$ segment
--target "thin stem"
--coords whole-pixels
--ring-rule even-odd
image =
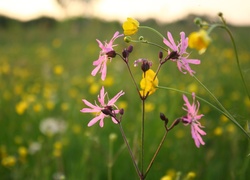
[[[134,166],[136,170],[138,176],[141,178],[141,173],[139,169],[137,163],[136,165],[136,161],[131,149],[131,148],[127,140],[126,136],[122,127],[121,123],[118,123],[120,131],[122,135],[124,141],[127,147],[132,160]]]
[[[244,129],[236,120],[226,109],[219,101],[211,91],[200,81],[199,80],[196,76],[193,75],[194,79],[204,88],[215,101],[217,104],[222,110],[223,111],[226,113],[228,118],[236,125],[250,138],[250,136]]]
[[[155,159],[159,152],[165,140],[168,133],[168,131],[166,130],[162,139],[160,142],[160,143],[157,149],[150,162],[147,168],[145,173],[144,177],[145,179],[147,175],[153,164]]]
[[[233,123],[237,125],[247,136],[249,139],[250,137],[250,136],[234,118],[224,107],[224,110],[222,110],[217,107],[211,103],[202,98],[198,96],[196,96],[196,98],[201,100],[202,101],[206,103],[222,114],[224,115],[232,121],[233,121]],[[173,88],[168,87],[158,86],[159,89],[163,89],[170,90],[185,94],[191,95],[191,93],[184,91]],[[221,104],[218,100],[217,101],[218,106],[220,104]],[[211,93],[210,95],[212,94],[213,97],[217,99],[212,93],[209,91]],[[223,107],[222,104],[221,106]]]
[[[144,130],[145,122],[145,99],[142,99],[142,114],[141,129],[141,173],[143,177],[144,169],[144,132],[145,128]]]
[[[227,26],[223,26],[225,30],[226,30],[229,35],[232,42],[236,58],[236,60],[239,72],[240,72],[240,75],[244,85],[244,87],[247,93],[249,99],[250,101],[250,93],[247,87],[242,71],[240,65],[239,61],[238,54],[235,41],[234,40],[234,39],[230,30]]]
[[[131,42],[138,43],[143,43],[155,46],[167,52],[169,50],[160,45],[146,40],[130,40]]]
[[[146,26],[139,26],[139,28],[144,29],[148,29],[160,36],[162,38],[164,38],[164,36],[158,31],[150,27]]]
[[[221,113],[227,117],[229,116],[224,112],[212,104],[206,100],[196,95],[196,98],[206,103]],[[177,89],[169,87],[158,86],[159,89],[164,89],[173,91],[178,92],[183,94],[192,95],[191,93]]]
[[[108,180],[112,180],[112,173],[113,159],[113,144],[112,140],[109,140],[109,153],[108,168]]]
[[[211,26],[207,31],[208,34],[210,34],[214,29],[218,27],[221,28],[225,29],[229,36],[232,43],[235,54],[236,61],[239,72],[243,83],[244,87],[250,101],[250,93],[248,87],[247,89],[247,84],[243,75],[240,65],[238,53],[236,46],[235,40],[234,39],[232,33],[226,24],[224,18],[222,17],[221,16],[223,24],[215,24],[211,25]]]

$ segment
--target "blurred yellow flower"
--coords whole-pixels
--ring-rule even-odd
[[[16,158],[13,156],[6,156],[8,157],[4,157],[1,162],[2,165],[6,167],[13,167],[16,163]]]
[[[163,176],[160,180],[172,180],[174,178],[170,177],[172,176],[167,175]]]
[[[106,79],[101,83],[105,86],[112,86],[114,84],[114,80],[113,77],[106,77]]]
[[[234,133],[235,131],[235,126],[233,124],[229,124],[228,126],[227,124],[226,130],[230,133]]]
[[[54,40],[53,38],[52,45],[54,48],[59,48],[61,46],[62,42],[62,40],[58,38],[55,38]]]
[[[18,148],[18,153],[21,158],[25,158],[27,156],[28,152],[26,147],[22,146]]]
[[[69,107],[69,103],[65,102],[64,101],[61,105],[61,110],[63,111],[67,111],[68,110],[70,106]]]
[[[188,172],[187,176],[187,180],[190,180],[195,178],[196,176],[195,172],[189,171],[191,172]]]
[[[90,94],[96,94],[99,90],[100,87],[99,84],[94,83],[94,84],[91,85],[89,89]]]
[[[148,70],[144,73],[143,72],[141,83],[140,81],[140,86],[142,90],[141,89],[140,93],[142,97],[147,97],[145,96],[150,95],[156,91],[158,84],[158,78],[154,76],[156,76],[156,75],[154,71],[150,69]]]
[[[228,119],[225,115],[221,115],[220,118],[221,121],[225,123],[226,121],[227,123]]]
[[[33,105],[33,108],[34,112],[40,112],[42,109],[42,105],[38,103],[37,103]]]
[[[124,22],[122,28],[123,26],[124,34],[127,36],[132,35],[136,33],[138,30],[139,26],[139,22],[136,20],[132,18],[126,18],[128,19]]]
[[[59,75],[61,75],[63,73],[64,69],[62,65],[56,65],[53,70],[54,70],[54,74]]]
[[[154,110],[155,109],[155,105],[153,103],[147,102],[145,104],[145,112],[150,112]]]
[[[62,153],[62,146],[63,146],[61,142],[59,141],[58,141],[54,143],[54,147],[53,154],[54,157],[60,157]]]
[[[214,129],[214,135],[218,136],[222,135],[223,131],[224,130],[220,127],[218,127]]]
[[[26,101],[22,101],[18,103],[18,105],[17,103],[15,107],[17,114],[22,115],[28,107],[28,103]]]
[[[192,32],[189,36],[189,39],[188,43],[190,48],[194,48],[198,50],[200,54],[204,53],[206,50],[211,41],[211,38],[208,36],[207,31],[206,31],[202,29],[196,32]]]
[[[76,134],[80,134],[81,130],[81,126],[78,124],[74,124],[72,128],[73,133]]]

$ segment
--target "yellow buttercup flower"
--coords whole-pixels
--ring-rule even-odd
[[[198,50],[200,54],[204,53],[206,50],[211,41],[211,39],[205,30],[201,29],[201,30],[196,32],[192,32],[189,36],[188,44],[190,48],[194,48]]]
[[[136,20],[132,18],[127,18],[127,21],[124,22],[122,28],[123,26],[124,34],[127,36],[135,34],[138,30],[139,26],[139,22]]]
[[[143,74],[142,79],[140,83],[140,87],[142,90],[141,89],[140,93],[142,97],[147,97],[145,96],[150,95],[152,94],[156,91],[158,84],[158,80],[157,76],[155,79],[155,75],[156,75],[154,71],[150,69],[148,70],[144,73]]]

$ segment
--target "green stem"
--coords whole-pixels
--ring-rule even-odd
[[[113,159],[113,144],[112,140],[109,140],[109,153],[108,168],[108,180],[112,180],[112,173]]]
[[[168,131],[166,130],[162,139],[157,149],[150,162],[147,168],[145,173],[144,177],[145,179],[147,175],[152,166],[154,161],[160,150],[165,140],[168,133]]]
[[[144,124],[145,118],[145,99],[142,99],[142,114],[141,129],[141,173],[143,177],[144,169],[144,130],[145,122]]]
[[[249,99],[250,101],[250,93],[247,87],[242,71],[240,65],[239,61],[238,54],[235,41],[234,40],[234,39],[230,30],[227,26],[223,26],[225,30],[226,30],[229,35],[232,42],[236,58],[236,60],[239,72],[240,72],[240,75],[244,85],[244,87],[247,93]]]
[[[158,31],[153,28],[146,26],[139,26],[139,28],[144,29],[148,29],[160,36],[162,38],[164,38],[164,36]]]
[[[244,129],[236,120],[226,109],[219,101],[211,91],[200,81],[199,80],[196,76],[193,75],[194,79],[204,88],[215,101],[219,107],[220,107],[222,111],[226,113],[228,118],[237,126],[248,136],[249,139],[250,137],[250,136]]]
[[[217,107],[211,103],[204,99],[198,96],[196,96],[196,98],[201,100],[202,101],[206,103],[222,114],[224,115],[240,128],[247,136],[249,139],[250,137],[250,136],[244,129],[235,119],[228,111],[224,108],[214,95],[204,86],[202,86],[208,90],[209,94],[214,98],[217,100],[215,100],[218,105],[222,108],[223,107],[224,109],[222,109],[222,110]],[[158,86],[159,89],[163,89],[170,90],[185,94],[191,95],[191,93],[184,91],[173,88],[168,87]]]
[[[208,28],[207,33],[210,34],[214,29],[218,27],[224,29],[225,29],[229,36],[232,43],[235,54],[236,61],[238,69],[239,72],[243,83],[244,87],[250,101],[250,93],[248,87],[247,89],[247,84],[244,77],[241,69],[238,55],[238,51],[237,50],[235,41],[233,37],[232,33],[228,27],[225,23],[224,19],[222,19],[222,22],[225,24],[215,24],[211,25],[209,29]]]
[[[118,123],[120,131],[122,135],[124,141],[127,147],[132,160],[134,166],[136,170],[138,176],[141,178],[141,173],[139,169],[137,163],[136,165],[136,160],[133,154],[130,146],[127,140],[126,136],[122,127],[121,123]]]
[[[148,41],[143,39],[144,40],[135,40],[131,39],[130,42],[139,43],[143,43],[155,46],[167,52],[168,52],[168,49],[167,49],[163,47],[158,44]]]

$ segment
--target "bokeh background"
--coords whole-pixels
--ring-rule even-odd
[[[183,31],[188,34],[199,29],[192,21],[196,16],[201,16],[209,22],[219,22],[217,12],[222,11],[234,35],[242,69],[249,89],[250,78],[249,26],[249,16],[245,10],[249,6],[246,1],[231,1],[222,5],[210,3],[203,1],[187,1],[190,3],[162,1],[133,1],[123,4],[118,1],[92,1],[24,1],[21,7],[18,1],[4,1],[0,0],[0,74],[0,179],[104,179],[108,179],[108,173],[111,168],[113,179],[137,179],[136,173],[117,126],[106,118],[104,129],[98,126],[86,127],[93,115],[79,113],[84,106],[81,99],[87,99],[93,103],[100,89],[104,85],[111,98],[122,89],[126,94],[120,98],[117,105],[124,108],[123,126],[133,150],[139,158],[140,120],[141,112],[140,103],[125,65],[118,57],[108,64],[108,73],[107,78],[103,83],[98,75],[94,78],[90,74],[93,68],[92,62],[98,58],[99,49],[96,39],[103,41],[110,39],[117,30],[122,32],[121,22],[125,20],[128,15],[139,19],[141,24],[153,27],[163,34],[169,31],[179,40],[179,33]],[[147,179],[160,179],[166,175],[173,178],[179,173],[183,179],[191,172],[195,174],[197,179],[239,179],[246,180],[250,178],[249,141],[245,134],[241,131],[229,120],[206,104],[201,102],[201,112],[206,116],[201,120],[207,134],[204,138],[206,145],[196,149],[190,133],[190,128],[180,124],[170,132],[149,174]],[[191,48],[190,58],[196,58],[201,59],[201,65],[192,67],[196,72],[197,77],[209,88],[244,128],[248,130],[250,102],[243,87],[237,67],[234,53],[230,39],[227,33],[221,29],[217,29],[211,33],[212,42],[205,53],[201,55]],[[148,100],[146,106],[145,143],[145,166],[148,164],[164,132],[164,125],[158,116],[162,111],[172,121],[185,113],[182,108],[183,104],[182,95],[176,92],[162,90],[158,90]],[[168,63],[159,74],[160,85],[171,87],[190,92],[194,92],[211,102],[213,101],[202,87],[192,78],[179,72],[174,63]],[[143,44],[134,44],[134,50],[131,56],[131,67],[133,61],[139,58],[146,58],[157,63],[159,49]],[[160,38],[145,30],[141,30],[132,38],[137,38],[141,35],[150,40],[162,43]],[[120,52],[129,45],[118,38],[116,50]],[[135,78],[139,81],[141,77],[141,70],[134,68]],[[28,13],[30,9],[34,13]]]

